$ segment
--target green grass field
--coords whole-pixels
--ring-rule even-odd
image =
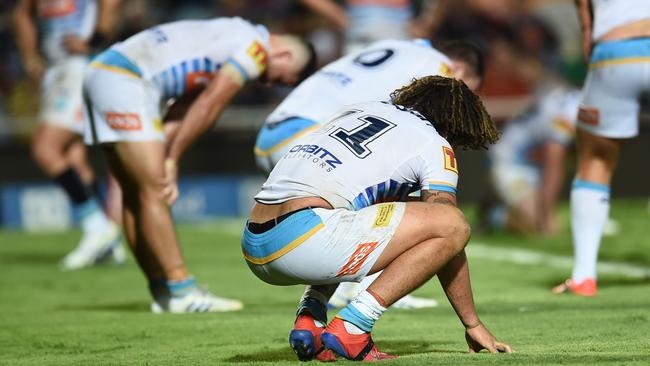
[[[15,232],[0,232],[0,364],[15,365],[64,364],[69,365],[122,364],[181,365],[285,365],[298,363],[288,345],[288,333],[292,324],[295,304],[301,293],[300,287],[272,287],[256,279],[245,265],[239,250],[239,222],[232,220],[208,224],[182,225],[179,229],[189,267],[199,280],[219,295],[243,299],[247,308],[237,313],[184,315],[153,315],[149,313],[146,284],[132,260],[123,267],[108,266],[66,273],[57,270],[57,262],[76,242],[79,232],[31,235]],[[534,263],[518,264],[499,258],[472,255],[470,242],[470,262],[477,305],[483,320],[496,335],[516,348],[516,354],[467,354],[461,326],[435,279],[418,290],[417,295],[433,296],[441,301],[441,307],[415,311],[389,310],[377,324],[374,337],[381,350],[399,355],[399,359],[382,363],[388,365],[650,365],[650,279],[612,274],[601,275],[598,297],[592,299],[550,295],[549,288],[569,275],[569,269]],[[618,236],[605,238],[601,258],[650,268],[650,236],[647,200],[613,202],[612,216],[620,221],[621,232]],[[568,228],[554,238],[524,238],[503,234],[473,237],[472,241],[490,247],[516,247],[564,256],[572,254]]]

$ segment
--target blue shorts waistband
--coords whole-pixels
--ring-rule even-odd
[[[260,234],[256,234],[250,231],[247,224],[242,238],[242,250],[247,261],[254,264],[266,264],[278,258],[294,249],[325,226],[320,217],[311,209],[306,209],[294,213],[270,229]]]
[[[593,50],[590,62],[592,64],[603,62],[623,59],[650,58],[650,38],[636,38],[626,40],[602,42],[597,44],[596,45]]]

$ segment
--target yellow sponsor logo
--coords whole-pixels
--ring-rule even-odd
[[[374,221],[373,228],[380,227],[387,227],[389,224],[393,215],[395,208],[395,203],[390,203],[386,204],[379,205],[377,213]]]
[[[265,70],[268,59],[268,54],[263,45],[258,42],[259,41],[254,41],[251,45],[247,50],[248,55],[252,58],[260,73]]]
[[[158,132],[162,132],[163,130],[163,124],[160,118],[154,118],[153,121],[153,126],[154,130]]]

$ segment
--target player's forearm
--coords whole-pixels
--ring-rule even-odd
[[[341,30],[345,30],[348,26],[349,20],[348,16],[343,7],[331,0],[301,0],[302,4],[308,7],[319,14],[323,16],[333,23]]]
[[[122,0],[102,0],[100,3],[100,7],[96,30],[100,34],[104,37],[111,39],[115,35],[117,22],[119,17],[119,10]]]
[[[583,53],[586,61],[588,62],[590,57],[592,45],[592,13],[591,9],[590,0],[576,0],[576,5],[578,8],[578,13],[579,21],[582,33],[582,37]]]
[[[189,147],[213,125],[224,106],[218,103],[211,105],[206,105],[206,101],[199,97],[196,102],[192,104],[183,120],[179,129],[176,135],[171,142],[168,149],[167,158],[173,160],[178,161]]]
[[[463,324],[467,328],[471,328],[480,324],[480,320],[475,310],[468,266],[467,258],[464,250],[456,256],[445,266],[437,273],[440,283],[456,313]]]

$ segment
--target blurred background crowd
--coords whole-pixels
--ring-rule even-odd
[[[386,36],[430,38],[435,43],[450,39],[468,39],[474,41],[487,55],[487,74],[482,92],[493,115],[499,119],[517,114],[525,105],[532,89],[528,72],[543,65],[578,85],[585,75],[585,67],[581,56],[578,24],[573,2],[569,0],[412,0],[404,15],[404,30]],[[197,0],[175,1],[129,0],[122,3],[118,27],[112,36],[115,42],[156,24],[182,19],[194,19],[224,16],[240,16],[265,25],[274,31],[284,31],[305,36],[313,42],[318,52],[320,65],[338,58],[345,50],[346,37],[353,37],[357,27],[353,6],[357,1],[330,1],[349,11],[347,16],[327,8],[329,0]],[[10,15],[14,0],[1,0],[0,26],[0,144],[26,142],[36,122],[38,84],[25,77],[13,38]],[[271,106],[281,100],[288,90],[272,89],[258,84],[251,86],[239,96],[235,105]],[[235,122],[236,126],[255,127],[262,121],[253,118]]]

